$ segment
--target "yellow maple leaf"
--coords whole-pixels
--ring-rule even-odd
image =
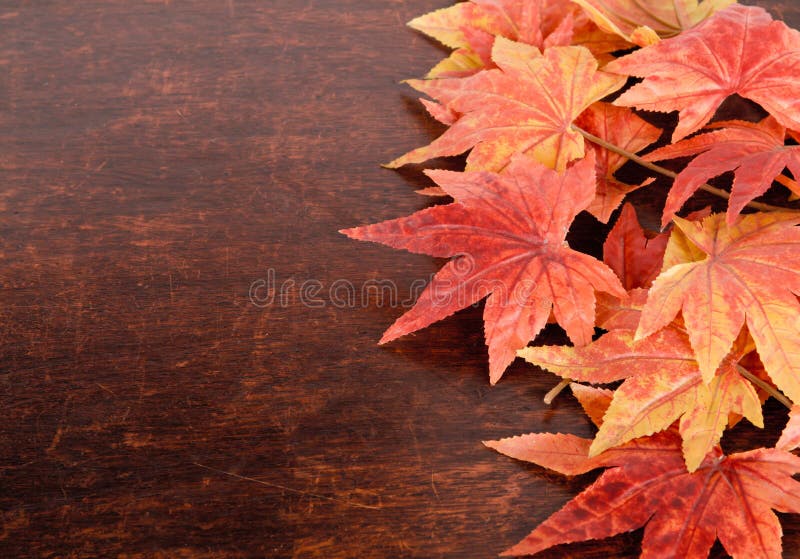
[[[707,0],[700,2],[696,0],[678,0],[674,1],[654,0],[573,0],[573,2],[581,6],[597,25],[605,32],[617,34],[632,43],[642,46],[646,46],[656,43],[662,37],[670,37],[696,25],[717,11],[735,3],[735,0]]]

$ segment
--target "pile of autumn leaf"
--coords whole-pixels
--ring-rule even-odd
[[[792,197],[800,191],[785,169],[800,178],[800,34],[760,9],[721,0],[472,0],[416,18],[409,24],[455,50],[423,79],[407,82],[432,100],[421,100],[433,118],[449,127],[438,139],[389,163],[390,168],[468,152],[465,172],[426,171],[436,185],[424,193],[453,197],[453,203],[428,208],[410,216],[343,231],[347,236],[449,259],[411,310],[387,330],[383,343],[422,328],[486,297],[484,317],[491,383],[497,382],[516,355],[564,378],[599,431],[593,441],[566,434],[532,434],[486,443],[499,452],[571,475],[608,467],[595,483],[505,553],[512,555],[532,554],[557,544],[605,537],[645,526],[642,557],[706,557],[717,537],[733,557],[781,557],[782,530],[774,511],[800,513],[800,459],[791,453],[800,442],[800,356],[800,213],[752,202],[776,182]],[[630,204],[617,211],[628,193],[651,183],[625,184],[614,175],[629,158],[661,171],[652,161],[695,156],[674,179],[662,216],[663,232],[645,235]],[[725,456],[719,446],[723,431],[743,417],[763,428],[762,404],[771,394],[791,408],[789,423],[776,446]],[[570,248],[564,239],[575,217],[585,209],[603,223],[615,218],[601,261]],[[711,178],[734,171],[726,213],[699,212],[678,217],[685,202]],[[712,120],[722,102],[735,93],[758,104],[769,115],[759,122]],[[669,144],[637,158],[663,134],[633,111],[679,112]],[[527,346],[550,320],[564,328],[573,346]],[[589,385],[617,383],[614,391]]]

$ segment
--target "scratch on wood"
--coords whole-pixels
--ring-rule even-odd
[[[106,392],[110,394],[115,397],[118,395],[115,393],[110,389],[102,384],[98,383],[96,383],[97,386]]]
[[[192,465],[211,471],[241,480],[246,481],[250,481],[262,485],[287,491],[296,494],[312,497],[337,503],[347,506],[372,510],[381,510],[382,506],[372,506],[350,501],[342,500],[327,496],[295,489],[286,486],[265,481],[254,478],[233,473],[218,469],[195,462]]]
[[[440,497],[437,490],[434,479],[434,473],[431,473],[431,487],[433,492],[436,497],[437,501],[441,501]]]

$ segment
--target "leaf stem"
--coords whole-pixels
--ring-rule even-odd
[[[645,160],[637,155],[611,143],[573,124],[572,128],[593,143],[598,145],[610,151],[627,158],[643,167],[673,179],[677,178],[678,174],[670,170]],[[746,204],[750,208],[762,211],[786,211],[787,208],[752,201]],[[726,199],[730,199],[730,193],[705,183],[699,186],[700,189],[717,196]]]
[[[564,379],[547,393],[544,397],[544,403],[547,405],[551,405],[553,401],[572,381],[571,379]]]
[[[774,179],[779,183],[786,187],[794,193],[796,194],[800,194],[800,185],[794,180],[788,177],[784,174],[780,174]]]
[[[740,365],[737,365],[738,372],[745,378],[762,389],[781,403],[790,410],[792,409],[792,402],[777,389],[753,374],[751,372]]]

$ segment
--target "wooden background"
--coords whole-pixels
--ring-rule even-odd
[[[594,474],[570,480],[484,450],[480,440],[539,430],[592,434],[570,395],[547,407],[541,400],[557,379],[516,362],[498,386],[490,388],[479,312],[473,308],[385,348],[375,342],[403,309],[368,301],[342,308],[331,303],[330,288],[346,280],[359,290],[368,280],[395,280],[401,300],[441,265],[432,259],[347,240],[337,229],[408,214],[428,203],[412,190],[426,183],[416,168],[392,173],[377,166],[439,134],[398,80],[423,74],[444,52],[402,25],[416,15],[448,4],[447,0],[162,0],[0,1],[0,411],[0,557],[383,558],[493,557],[515,542],[594,479]],[[560,547],[541,557],[636,557],[642,531],[598,542]],[[784,517],[786,557],[800,556],[800,518]],[[264,296],[272,277],[287,295],[265,306],[252,304],[249,293]],[[761,2],[798,27],[800,11],[795,3]],[[773,439],[739,427],[731,440],[744,447]],[[786,416],[770,404],[769,422],[774,433]],[[574,236],[595,251],[584,220]]]

